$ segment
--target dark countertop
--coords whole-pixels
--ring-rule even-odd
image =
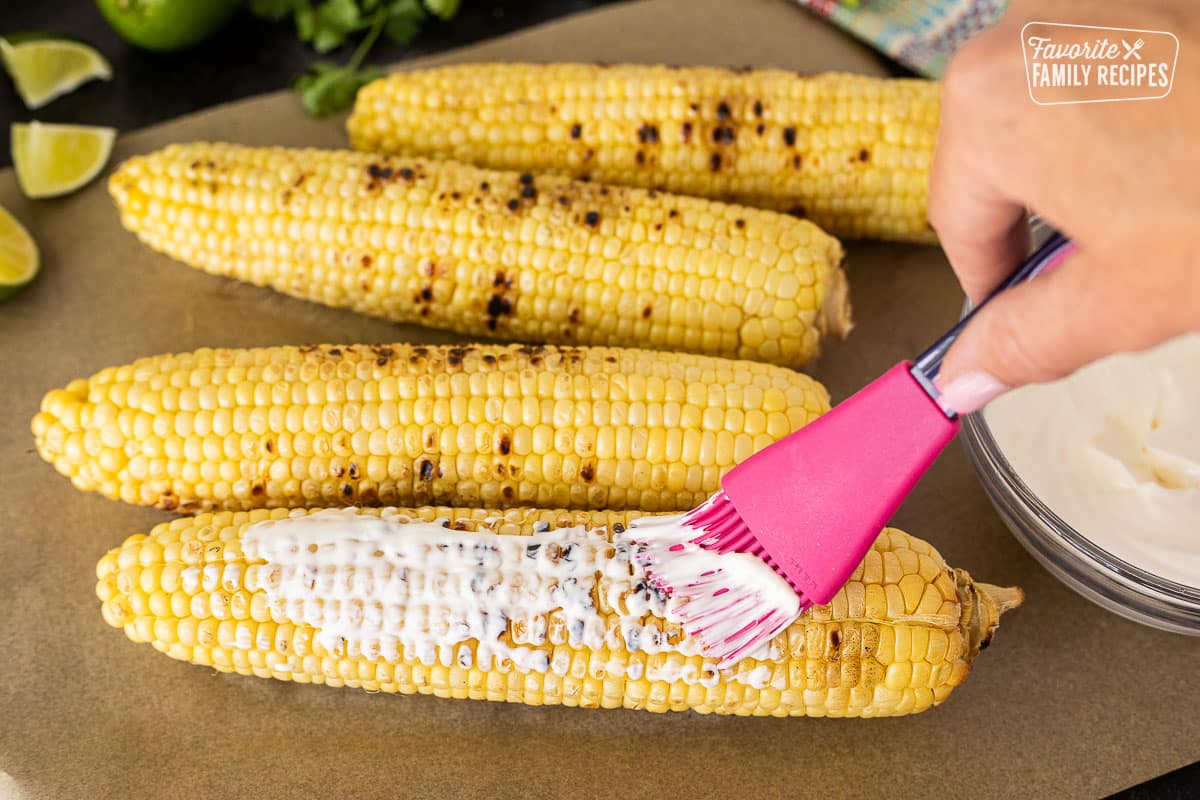
[[[0,78],[0,167],[11,165],[9,124],[29,120],[114,126],[124,132],[227,101],[285,88],[317,57],[342,63],[350,59],[351,46],[321,56],[297,39],[291,22],[271,23],[241,11],[220,33],[191,50],[162,54],[142,51],[127,44],[111,29],[91,0],[39,0],[25,3],[7,2],[0,17],[0,35],[26,31],[49,31],[80,39],[98,48],[113,66],[114,77],[110,82],[93,81],[33,112],[25,108],[8,78]],[[612,2],[599,0],[466,0],[455,19],[448,23],[430,21],[412,44],[404,48],[380,36],[367,61],[386,65],[408,57],[451,49]]]
[[[290,23],[269,23],[241,11],[221,33],[192,50],[162,55],[138,50],[124,43],[109,27],[91,0],[41,0],[31,3],[8,3],[0,20],[0,34],[34,30],[51,31],[86,41],[99,49],[113,65],[114,79],[108,82],[93,82],[33,113],[26,109],[8,80],[0,78],[0,167],[9,166],[9,124],[29,120],[105,125],[128,131],[227,101],[284,88],[318,56],[296,38]],[[388,64],[408,57],[450,49],[608,3],[612,0],[466,0],[457,17],[449,23],[431,22],[410,46],[402,47],[381,38],[368,59],[373,64]],[[1130,800],[1200,796],[1200,764],[1194,764],[1115,795]],[[342,63],[349,58],[349,46],[323,57]]]

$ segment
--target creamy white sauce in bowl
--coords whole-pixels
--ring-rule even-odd
[[[1097,362],[1060,381],[1021,388],[993,401],[983,413],[997,447],[1018,477],[1039,500],[1079,534],[1113,556],[1155,576],[1191,587],[1200,587],[1200,333],[1179,338],[1144,353],[1115,355]]]

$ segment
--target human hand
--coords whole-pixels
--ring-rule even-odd
[[[977,409],[1010,387],[1060,378],[1091,361],[1117,351],[1144,349],[1200,326],[1200,147],[1195,143],[1200,120],[1200,22],[1189,0],[1160,0],[1135,4],[1096,0],[1013,0],[1001,21],[963,46],[951,63],[943,85],[942,116],[931,174],[930,219],[967,295],[976,303],[1009,274],[1028,251],[1027,207],[1074,240],[1078,247],[1058,269],[1005,292],[981,310],[947,355],[939,378],[945,404],[963,414]],[[1172,92],[1163,100],[1042,106],[1030,99],[1020,38],[1021,26],[1032,20],[1164,30],[1177,34],[1180,52]]]

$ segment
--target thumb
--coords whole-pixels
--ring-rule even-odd
[[[972,413],[1012,387],[1062,378],[1091,361],[1117,351],[1142,349],[1162,341],[1170,335],[1165,314],[1155,314],[1149,303],[1139,303],[1140,287],[1127,284],[1128,271],[1108,269],[1082,250],[1077,250],[1064,259],[1061,266],[1004,292],[986,305],[966,327],[945,358],[938,382],[944,405],[960,413]]]

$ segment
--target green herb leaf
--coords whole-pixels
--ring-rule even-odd
[[[328,62],[319,62],[314,63],[308,72],[295,82],[294,87],[300,94],[303,106],[312,116],[323,117],[347,109],[352,105],[356,93],[361,86],[384,75],[384,71],[374,67],[357,70]]]
[[[315,9],[311,40],[314,47],[318,52],[327,52],[345,43],[348,35],[368,25],[369,21],[363,19],[359,8],[355,0],[326,0]]]
[[[408,45],[420,31],[421,22],[411,17],[405,16],[393,16],[389,20],[385,29],[386,36],[394,42],[401,45]]]
[[[349,32],[364,26],[366,23],[355,0],[325,0],[317,9],[317,15],[319,23],[324,26],[345,32]]]
[[[297,32],[297,37],[304,42],[312,42],[316,29],[316,15],[312,7],[307,4],[295,10],[294,18]]]
[[[385,28],[385,32],[389,39],[401,45],[405,45],[412,41],[419,31],[427,15],[426,11],[419,0],[390,0],[387,7],[389,18]]]
[[[318,27],[313,37],[312,42],[313,48],[320,53],[325,53],[337,48],[345,41],[345,34],[332,29],[323,27]]]
[[[444,21],[453,18],[457,13],[461,4],[461,0],[424,0],[424,3],[429,12]]]
[[[421,0],[388,0],[387,5],[388,13],[393,16],[411,16],[418,19],[424,19],[426,12]]]
[[[450,19],[460,10],[461,0],[247,0],[253,14],[272,20],[280,20],[292,15],[298,38],[322,53],[341,47],[360,31],[367,31],[358,42],[348,63],[341,65],[326,61],[317,61],[293,83],[306,110],[316,116],[325,116],[349,108],[357,91],[365,83],[383,76],[384,72],[377,68],[359,68],[382,33],[402,45],[411,42],[431,15],[442,20]]]
[[[327,73],[335,70],[342,69],[341,65],[327,61],[314,61],[305,73],[297,78],[293,83],[293,88],[300,92],[309,91],[318,78]]]

